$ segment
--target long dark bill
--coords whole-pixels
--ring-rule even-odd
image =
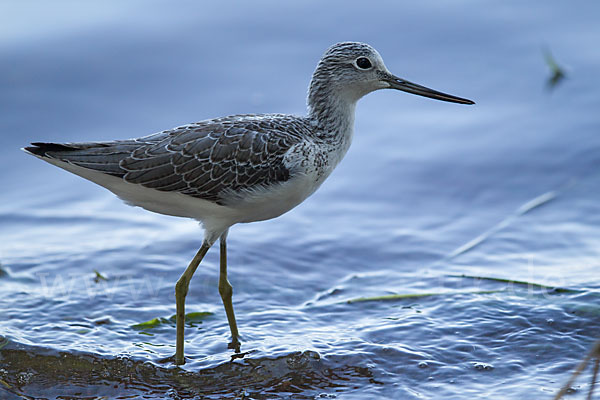
[[[471,100],[455,96],[437,91],[411,82],[395,76],[386,74],[384,80],[389,84],[391,88],[422,96],[438,100],[463,104],[467,104],[471,105],[476,103]]]

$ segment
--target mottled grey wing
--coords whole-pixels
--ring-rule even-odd
[[[137,147],[129,156],[120,161],[119,165],[125,172],[123,177],[126,181],[162,191],[173,191],[222,204],[226,204],[225,193],[229,194],[286,181],[290,173],[283,163],[283,158],[288,149],[301,140],[301,135],[284,130],[288,125],[280,126],[272,122],[267,124],[263,122],[224,121],[212,123],[200,123],[183,127],[171,132],[162,140]]]

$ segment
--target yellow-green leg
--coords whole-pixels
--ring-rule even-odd
[[[205,241],[185,271],[177,281],[175,290],[176,298],[176,342],[175,365],[181,365],[185,363],[184,354],[184,336],[185,314],[185,300],[188,290],[190,281],[194,273],[205,255],[211,246],[212,245]]]
[[[226,243],[227,231],[220,236],[220,265],[219,290],[226,313],[232,337],[232,340],[227,347],[234,349],[238,353],[240,348],[239,335],[232,302],[232,294],[233,292],[232,287],[227,278],[227,250]]]

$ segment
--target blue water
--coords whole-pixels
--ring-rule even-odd
[[[199,398],[488,399],[552,398],[600,334],[600,117],[599,3],[557,2],[340,2],[267,3],[103,1],[6,2],[0,6],[0,183],[0,398]],[[186,310],[213,314],[186,327],[186,364],[180,369],[159,361],[174,353],[175,327],[167,319],[175,313],[174,284],[201,244],[202,233],[196,222],[158,215],[125,205],[107,191],[18,151],[32,141],[86,141],[136,137],[191,122],[227,114],[274,112],[304,114],[307,83],[318,59],[328,46],[341,40],[361,40],[377,48],[391,71],[409,80],[476,101],[476,106],[461,106],[390,91],[375,92],[358,102],[355,141],[343,162],[316,194],[291,212],[275,220],[233,227],[229,236],[229,268],[244,357],[232,359],[227,323],[217,290],[218,250],[213,248],[193,277]],[[567,75],[555,87],[548,84],[552,72],[543,56],[549,50]],[[592,372],[588,370],[572,385],[570,399],[585,399]],[[157,317],[166,323],[141,331],[132,326]],[[474,277],[524,281],[530,285]]]

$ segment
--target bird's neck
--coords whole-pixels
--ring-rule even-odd
[[[313,81],[310,86],[308,100],[308,117],[316,127],[317,136],[321,139],[332,144],[339,148],[344,153],[348,148],[352,140],[353,133],[355,109],[357,101],[354,97],[322,82],[315,82]]]

